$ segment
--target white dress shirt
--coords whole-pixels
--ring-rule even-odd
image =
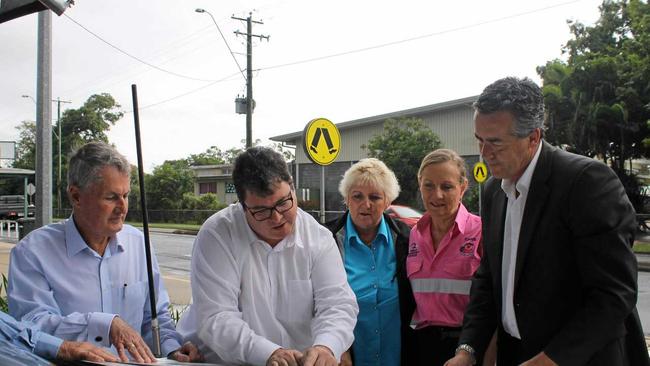
[[[514,294],[514,282],[516,262],[520,231],[526,202],[531,181],[541,150],[541,143],[540,143],[533,158],[521,177],[515,182],[505,179],[502,182],[501,186],[507,197],[507,206],[504,230],[502,273],[502,321],[504,329],[508,333],[514,338],[521,339],[517,323],[513,300]]]
[[[358,308],[354,294],[348,284],[341,258],[331,233],[319,224],[308,214],[298,208],[293,232],[274,247],[259,239],[249,227],[241,204],[233,204],[210,217],[203,225],[194,243],[191,272],[193,303],[179,324],[180,333],[197,341],[208,361],[240,364],[263,365],[275,350],[282,347],[302,351],[314,345],[324,345],[331,349],[337,359],[352,343]]]

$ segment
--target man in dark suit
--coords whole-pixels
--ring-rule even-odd
[[[637,262],[631,249],[635,231],[635,213],[617,176],[609,167],[593,159],[569,153],[551,146],[542,139],[544,111],[542,90],[531,80],[509,77],[497,81],[486,88],[475,103],[475,133],[481,152],[493,176],[485,185],[482,208],[484,256],[472,284],[470,298],[456,356],[447,362],[447,366],[472,365],[475,354],[482,354],[496,329],[498,342],[497,364],[501,366],[516,365],[650,365],[643,334],[635,306],[637,298]]]

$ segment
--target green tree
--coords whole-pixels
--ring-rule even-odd
[[[155,167],[151,175],[145,177],[145,182],[148,208],[161,210],[168,209],[182,209],[183,195],[188,192],[193,192],[194,176],[186,159],[180,160],[167,160],[160,165]]]
[[[601,158],[614,169],[625,186],[629,198],[638,210],[643,206],[643,197],[639,193],[638,182],[626,172],[624,167],[627,160],[641,156],[646,156],[650,150],[649,126],[650,114],[650,35],[650,5],[638,0],[625,0],[615,1],[605,0],[600,7],[600,19],[592,26],[586,26],[578,22],[568,22],[572,36],[563,49],[568,55],[568,61],[554,60],[536,69],[543,80],[543,88],[547,110],[547,140],[582,155]]]
[[[418,118],[401,118],[399,119],[389,119],[385,121],[383,134],[372,136],[367,145],[361,147],[368,150],[368,156],[378,158],[394,171],[401,187],[401,193],[395,202],[419,207],[417,203],[418,191],[417,174],[421,161],[425,155],[431,151],[443,147],[439,137]]]
[[[58,137],[55,133],[58,129],[59,122],[62,128],[61,138],[62,172],[62,187],[67,187],[67,156],[74,148],[91,141],[98,141],[109,142],[106,133],[124,114],[119,110],[120,106],[110,94],[103,93],[92,95],[79,109],[69,109],[64,111],[60,121],[53,126],[52,147],[58,146]],[[17,128],[19,132],[19,139],[17,143],[17,149],[18,157],[12,165],[16,168],[35,169],[36,133],[36,124],[32,121],[23,121]],[[55,178],[58,174],[58,149],[53,147],[52,152]],[[67,200],[63,198],[62,203],[67,204]]]
[[[36,137],[36,125],[34,121],[23,121],[16,128],[19,132],[19,139],[16,145],[16,154],[17,156],[13,163],[13,168],[18,168],[34,170],[35,166],[36,145],[35,141]]]
[[[648,154],[648,122],[650,118],[650,43],[650,9],[647,3],[638,0],[624,1],[605,1],[600,8],[600,19],[592,26],[586,26],[578,22],[569,22],[572,39],[567,42],[564,51],[569,56],[567,61],[553,60],[537,69],[543,80],[543,87],[547,109],[547,139],[557,145],[563,145],[574,152],[588,156],[598,156],[608,162],[618,171],[623,171],[625,160]]]
[[[186,160],[190,166],[210,165],[214,165],[225,164],[224,157],[223,159],[224,154],[217,146],[212,146],[204,152],[197,154],[191,154]]]
[[[217,211],[225,207],[225,204],[220,203],[216,194],[212,193],[197,195],[192,192],[187,192],[183,195],[182,204],[183,209],[194,210],[204,210]]]
[[[67,157],[72,150],[86,143],[93,141],[98,141],[109,142],[106,133],[123,115],[120,106],[110,94],[106,93],[91,95],[84,104],[79,109],[68,109],[63,112],[61,118],[53,128],[54,131],[58,131],[58,123],[61,123],[61,134],[62,173],[64,186],[67,185]],[[53,162],[58,162],[58,150],[54,152]],[[53,146],[57,146],[58,142],[55,134],[53,141]]]

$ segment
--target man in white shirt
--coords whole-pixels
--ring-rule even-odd
[[[234,164],[233,179],[239,201],[215,214],[204,223],[194,243],[191,272],[193,304],[179,326],[181,333],[195,339],[209,361],[257,365],[337,365],[341,355],[352,343],[358,308],[354,295],[348,285],[340,256],[331,234],[308,214],[298,208],[291,176],[281,155],[269,148],[253,147],[238,156]]]

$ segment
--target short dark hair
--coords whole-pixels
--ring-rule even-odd
[[[286,163],[281,154],[267,147],[252,147],[237,156],[235,160],[232,176],[238,199],[243,206],[246,196],[246,191],[249,191],[259,196],[263,197],[268,196],[274,193],[276,185],[282,182],[287,182],[293,190],[293,180]]]
[[[521,138],[527,136],[539,127],[543,129],[544,115],[544,105],[543,94],[541,88],[529,78],[505,77],[494,82],[485,88],[474,105],[475,111],[479,113],[486,114],[502,111],[508,111],[512,113],[515,120],[514,135]]]
[[[114,167],[121,173],[130,176],[130,165],[127,159],[112,146],[103,142],[90,142],[73,151],[69,158],[68,171],[68,187],[75,186],[83,190],[96,181],[100,180],[102,177],[99,173],[105,166]]]

